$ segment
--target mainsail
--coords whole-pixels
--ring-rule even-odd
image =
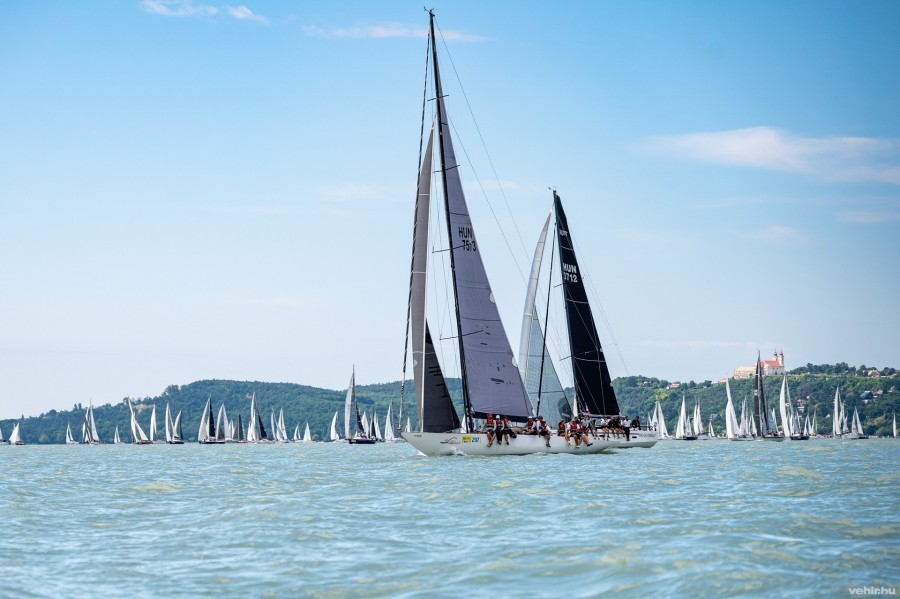
[[[598,335],[586,291],[583,274],[579,268],[570,231],[560,198],[554,190],[553,194],[557,225],[557,233],[562,286],[566,310],[575,393],[575,399],[578,410],[593,415],[616,415],[620,413],[603,350]]]

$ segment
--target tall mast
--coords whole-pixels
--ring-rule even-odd
[[[450,209],[448,199],[448,187],[445,166],[444,129],[445,123],[441,100],[443,96],[436,47],[436,40],[434,32],[434,15],[433,10],[429,10],[429,26],[435,87],[436,106],[438,125],[438,145],[441,164],[441,178],[448,235],[448,242],[452,245],[452,230]],[[464,418],[467,425],[471,411],[464,345],[462,339],[462,324],[460,314],[453,247],[449,248],[454,295],[454,303],[457,328],[459,350],[464,411]]]
[[[548,285],[547,300],[545,310],[544,330],[542,334],[542,350],[539,375],[537,395],[537,402],[535,414],[540,415],[541,398],[544,374],[545,359],[547,351],[546,342],[546,336],[548,328],[549,308],[550,295],[552,288],[552,276],[556,239],[556,234],[551,244],[551,255],[548,279]]]

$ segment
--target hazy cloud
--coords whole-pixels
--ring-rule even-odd
[[[367,25],[345,28],[326,28],[315,26],[304,26],[302,30],[306,36],[332,38],[380,39],[395,38],[418,38],[425,39],[428,35],[428,29],[420,26],[406,26],[396,23],[392,23],[384,25]],[[457,31],[441,31],[443,39],[450,41],[474,42],[484,40],[484,37]]]
[[[839,220],[846,222],[869,224],[877,224],[889,222],[895,222],[900,221],[900,211],[857,211],[855,212],[844,212],[838,215]]]
[[[762,230],[748,232],[743,235],[744,238],[771,244],[780,244],[795,241],[804,242],[808,239],[804,233],[794,228],[782,225],[772,225]]]
[[[265,24],[269,24],[269,20],[263,16],[254,14],[249,8],[243,5],[235,7],[226,7],[227,13],[235,19],[253,21]]]
[[[691,133],[682,135],[648,137],[640,145],[650,151],[694,160],[751,167],[803,174],[829,180],[876,182],[900,185],[900,138],[832,137],[805,137],[771,127],[755,127],[728,131]]]
[[[219,9],[215,6],[202,4],[196,4],[189,0],[142,0],[141,5],[142,9],[146,12],[163,16],[174,17],[211,16],[219,13]]]
[[[142,0],[141,7],[145,12],[168,17],[195,17],[212,16],[223,14],[238,20],[258,22],[264,24],[269,24],[269,19],[261,15],[255,14],[251,9],[244,5],[219,7],[214,5],[196,3],[191,0]]]

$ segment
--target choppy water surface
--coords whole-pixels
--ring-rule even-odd
[[[630,596],[817,595],[850,596],[849,588],[900,587],[900,440],[874,439],[866,441],[816,440],[796,443],[664,442],[654,448],[583,457],[567,455],[494,458],[424,458],[406,444],[351,446],[345,444],[208,446],[0,446],[0,596],[324,596],[511,595],[591,597],[610,591]]]

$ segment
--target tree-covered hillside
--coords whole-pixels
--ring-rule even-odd
[[[267,429],[270,411],[284,409],[289,436],[298,423],[302,431],[307,420],[315,440],[325,439],[334,413],[338,412],[339,429],[343,426],[343,407],[346,390],[330,390],[296,384],[214,380],[206,380],[183,385],[170,385],[158,397],[133,399],[140,423],[146,429],[149,425],[151,407],[157,405],[159,431],[162,436],[164,407],[169,403],[174,415],[182,409],[185,436],[190,440],[196,439],[201,413],[208,397],[216,410],[224,402],[230,419],[241,413],[245,425],[249,416],[250,398],[254,393]],[[879,370],[838,365],[808,366],[791,371],[788,378],[792,399],[807,403],[805,410],[818,411],[819,432],[830,433],[834,390],[839,386],[849,411],[858,408],[866,433],[890,436],[892,415],[900,409],[900,375],[892,369]],[[630,416],[639,415],[644,422],[658,399],[671,429],[674,425],[683,395],[690,409],[699,400],[705,422],[712,414],[714,426],[721,431],[726,397],[724,383],[701,382],[676,383],[640,376],[630,376],[613,380],[622,413]],[[64,443],[67,422],[79,440],[85,405],[75,404],[71,410],[55,411],[22,419],[21,432],[26,443]],[[356,387],[361,410],[376,410],[382,424],[390,402],[399,411],[400,381]],[[101,440],[110,441],[117,426],[124,441],[130,438],[129,414],[126,397],[119,403],[94,406],[95,418]],[[729,381],[738,411],[741,400],[752,398],[752,379]],[[409,416],[414,428],[416,423],[412,383],[407,382],[403,421]],[[777,402],[782,377],[769,377],[766,381],[767,395]],[[462,403],[459,379],[448,379],[448,387],[458,406]],[[7,438],[16,420],[0,420],[0,429]]]

